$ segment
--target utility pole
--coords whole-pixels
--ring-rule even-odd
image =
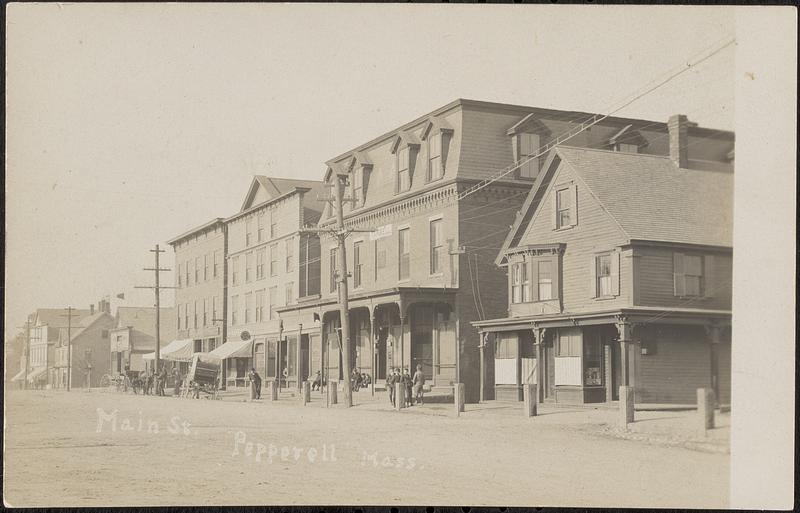
[[[313,233],[328,233],[338,240],[337,264],[336,277],[340,310],[340,350],[343,354],[342,371],[345,380],[344,395],[344,405],[349,408],[353,406],[352,389],[350,385],[351,363],[348,292],[348,276],[346,254],[346,239],[349,234],[355,232],[372,232],[372,229],[346,229],[344,222],[343,205],[344,201],[354,201],[350,198],[344,199],[344,189],[349,181],[346,173],[334,173],[334,188],[335,198],[325,200],[334,203],[333,207],[336,211],[336,227],[317,229],[311,228],[304,228],[300,232]]]
[[[67,313],[61,315],[68,318],[67,335],[67,348],[68,352],[67,357],[67,391],[69,392],[71,389],[71,328],[71,322],[72,318],[77,316],[77,314],[73,314],[73,307],[69,306],[66,309]]]
[[[154,373],[158,373],[160,365],[160,289],[174,289],[177,287],[169,286],[160,286],[160,273],[172,270],[171,269],[159,267],[159,255],[166,250],[159,249],[159,245],[155,244],[155,249],[148,250],[155,254],[155,268],[142,268],[146,271],[153,271],[155,276],[154,286],[137,286],[133,288],[150,289],[154,290],[155,296],[155,341],[156,343],[154,361]]]
[[[30,364],[30,318],[29,315],[26,319],[25,326],[18,326],[18,328],[25,328],[26,332],[25,354],[24,383],[24,388],[27,389],[28,387],[28,375]]]

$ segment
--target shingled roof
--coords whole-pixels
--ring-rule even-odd
[[[669,157],[571,147],[558,147],[557,151],[565,164],[570,166],[583,181],[602,206],[620,226],[629,239],[732,247],[733,226],[733,172],[689,169],[678,168]]]
[[[552,164],[558,166],[569,166],[601,206],[616,223],[629,240],[638,240],[732,247],[733,217],[733,171],[686,169],[677,167],[670,157],[563,146],[554,149],[542,170],[548,170]],[[543,172],[536,181],[507,237],[496,262],[500,264],[506,252],[516,244],[522,234],[526,231],[534,213],[526,210],[540,208],[542,194],[550,184],[552,173]]]

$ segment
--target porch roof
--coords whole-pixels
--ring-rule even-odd
[[[720,310],[680,308],[633,307],[602,311],[578,313],[568,312],[552,315],[543,315],[503,318],[472,322],[471,324],[483,332],[493,332],[552,327],[563,327],[597,325],[614,323],[620,318],[625,318],[627,322],[635,324],[707,324],[711,322],[722,323],[729,323],[731,318],[731,312],[727,310]]]

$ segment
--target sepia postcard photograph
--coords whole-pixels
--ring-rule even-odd
[[[9,508],[205,506],[426,506],[631,508],[784,509],[794,508],[796,85],[797,11],[791,7],[175,3],[44,3],[5,5],[5,102],[3,502]]]

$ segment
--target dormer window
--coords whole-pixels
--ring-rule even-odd
[[[352,196],[355,208],[363,205],[364,196],[363,179],[363,169],[356,169],[353,173],[353,191]]]
[[[419,148],[419,141],[413,136],[405,132],[401,132],[396,138],[391,148],[391,152],[395,154],[396,158],[395,164],[396,170],[395,193],[401,193],[410,190],[413,180],[416,158]]]
[[[516,135],[517,141],[518,154],[515,159],[519,165],[518,170],[518,177],[522,179],[535,179],[539,171],[539,157],[532,158],[538,153],[540,145],[540,138],[538,134],[528,133],[521,133]]]
[[[351,192],[352,204],[354,209],[361,207],[365,204],[366,195],[370,172],[372,168],[372,163],[363,153],[358,152],[351,159],[349,165]]]
[[[446,170],[446,164],[450,141],[453,131],[452,127],[443,119],[430,118],[423,128],[421,134],[421,138],[427,142],[427,160],[428,164],[426,180],[429,182],[443,178]]]
[[[550,134],[550,130],[531,113],[523,118],[513,126],[507,130],[507,134],[512,137],[513,158],[517,167],[515,175],[517,179],[528,180],[535,180],[539,173],[541,157],[538,153]]]
[[[636,144],[619,143],[614,146],[614,151],[626,153],[638,153],[639,148]]]
[[[406,147],[401,149],[397,153],[397,164],[398,186],[398,192],[403,192],[410,189],[411,182],[409,164],[409,159],[410,149]]]
[[[609,139],[607,144],[609,149],[617,152],[628,153],[639,153],[640,149],[648,145],[648,141],[642,136],[638,130],[633,129],[631,124],[629,124]]]
[[[429,139],[429,180],[435,180],[441,178],[443,175],[443,168],[441,155],[442,137],[442,133],[432,135]]]

